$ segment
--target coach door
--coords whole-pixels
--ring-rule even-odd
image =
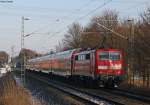
[[[95,67],[95,52],[93,52],[89,55],[91,56],[90,63],[91,67],[89,68],[91,68],[90,71],[93,77],[94,77]]]

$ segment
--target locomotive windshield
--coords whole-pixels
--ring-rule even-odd
[[[102,60],[120,60],[120,52],[100,52],[99,55],[99,59]]]
[[[102,60],[108,60],[109,58],[109,52],[100,52],[99,55],[99,59]]]

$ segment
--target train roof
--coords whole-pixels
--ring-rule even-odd
[[[65,59],[70,58],[71,58],[72,55],[75,50],[76,52],[76,49],[72,49],[74,50],[69,50],[61,52],[59,52],[52,54],[45,55],[40,57],[34,58],[29,60],[29,62],[39,61],[43,60],[47,60],[51,58],[55,58],[53,57],[58,58],[67,58]]]
[[[77,49],[69,50],[61,52],[58,52],[53,54],[43,55],[43,56],[32,59],[29,60],[29,62],[39,61],[51,59],[49,58],[61,58],[59,59],[63,58],[65,59],[72,58],[70,57],[74,54],[72,53],[76,51],[75,55],[84,54],[86,54],[97,51],[123,51],[119,49],[109,48],[101,48],[95,49],[83,50],[79,48]]]
[[[76,55],[82,54],[80,55],[84,54],[87,54],[93,52],[95,52],[95,50],[89,50],[85,51],[81,51],[75,54]]]
[[[96,50],[107,51],[123,51],[121,49],[113,48],[100,48]]]

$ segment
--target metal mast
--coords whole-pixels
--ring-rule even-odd
[[[135,59],[134,58],[135,48],[134,43],[135,45],[135,41],[134,28],[134,20],[132,19],[133,20],[128,20],[130,23],[130,28],[131,32],[130,30],[129,41],[129,51],[128,54],[129,54],[128,58],[129,56],[128,61],[128,65],[129,65],[128,69],[128,73],[130,81],[130,85],[131,83],[131,77],[133,73],[133,79],[134,77],[134,65]]]
[[[12,46],[11,49],[11,69],[14,70],[14,46]]]
[[[21,54],[20,52],[21,56],[21,80],[24,85],[25,83],[25,61],[24,63],[25,59],[25,54],[23,50],[24,50],[24,18],[23,16],[21,22],[22,20],[22,26],[21,30],[22,28],[21,35]]]
[[[22,24],[21,31],[21,54],[20,52],[21,56],[21,80],[24,85],[25,85],[25,78],[26,64],[26,59],[24,47],[24,41],[25,37],[26,37],[28,36],[24,34],[24,22],[25,20],[29,20],[30,19],[26,18],[23,16],[21,20],[22,21],[21,24]]]

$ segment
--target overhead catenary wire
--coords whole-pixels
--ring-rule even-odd
[[[112,0],[108,0],[101,5],[92,10],[86,14],[74,20],[75,21],[80,20],[93,13],[99,9],[103,7],[109,3],[113,1]],[[123,38],[123,36],[121,34],[117,33],[112,30],[109,29],[109,31],[110,31]],[[60,34],[62,31],[63,30],[67,27],[63,27],[65,28],[61,28],[63,29],[61,30],[55,33],[57,33],[57,36],[59,32]],[[104,26],[102,27],[108,30],[108,28],[101,24],[101,26]],[[52,34],[50,38],[54,37],[55,35],[54,33],[53,36]],[[124,38],[126,39],[125,36]],[[100,24],[99,23],[99,25],[100,25]],[[37,31],[38,31],[38,30],[37,29]]]
[[[80,17],[75,19],[73,22],[75,22],[82,19],[91,14],[92,14],[99,9],[103,7],[109,3],[113,1],[112,0],[108,0],[101,5],[92,10],[86,14]],[[66,28],[67,27],[63,27],[59,32],[58,30],[58,33],[62,33],[60,32]],[[57,33],[57,35],[58,35],[58,34]],[[51,38],[51,37],[50,36],[50,38]]]
[[[49,24],[47,25],[37,29],[34,31],[26,35],[27,36],[29,36],[33,34],[37,34],[35,33],[40,31],[38,30],[46,29],[44,28],[49,27]],[[78,9],[77,10],[79,11],[88,5],[90,4],[88,3],[90,3],[94,0],[90,0],[89,2]],[[60,33],[62,31],[59,31],[55,33]],[[60,19],[55,20],[58,21]],[[62,30],[65,28],[66,28],[65,26]],[[48,34],[50,33],[49,31]],[[44,34],[46,34],[45,32]],[[53,34],[52,36],[54,36]]]
[[[91,4],[94,0],[89,0],[87,3],[78,9],[76,10],[78,11],[82,11],[80,10],[84,9],[84,7],[86,7]]]
[[[83,19],[93,13],[99,9],[103,7],[109,3],[113,1],[112,0],[108,0],[101,5],[92,10],[86,14],[76,19],[75,20],[75,21]],[[56,32],[56,33],[61,33],[62,31],[63,30],[67,27],[63,27],[65,28],[62,28],[62,30]],[[118,34],[118,36],[123,38],[121,35],[121,34],[116,33],[117,36]],[[54,34],[49,37],[51,38],[55,36],[56,35]],[[111,31],[113,30],[108,30]],[[107,28],[106,26],[105,28]],[[125,37],[124,39],[126,39]],[[104,26],[103,27],[104,29]],[[57,34],[57,35],[58,35],[59,34]]]
[[[92,14],[99,9],[103,7],[111,2],[112,2],[112,0],[108,0],[101,5],[92,10],[86,14],[81,17],[80,17],[74,21],[80,20],[86,17],[91,14]]]
[[[103,7],[112,1],[113,0],[108,0],[101,5],[92,10],[86,14],[80,17],[75,19],[74,22],[78,20],[80,20],[93,13],[99,9]],[[56,32],[58,34],[52,34],[49,39],[54,37],[55,36],[60,34],[58,33],[60,33],[67,27],[63,27],[61,30]]]
[[[41,30],[46,28],[49,27],[50,24],[47,25],[42,27],[41,27],[35,30],[30,33],[25,35],[25,36],[29,36],[35,34],[42,34],[40,33],[36,33],[39,32]],[[48,33],[41,33],[44,34],[50,34],[50,32],[46,32]],[[57,18],[56,21],[58,22]]]
[[[87,16],[93,13],[98,9],[102,8],[103,7],[109,3],[113,1],[111,0],[109,0],[105,2],[104,3],[93,10],[89,12],[83,16],[75,20],[76,21],[82,19]],[[109,31],[113,33],[117,36],[127,40],[128,38],[118,33],[113,30],[110,29],[103,25],[99,23],[98,24],[98,25]],[[144,3],[145,3],[145,2],[144,1]]]
[[[99,23],[97,23],[97,25],[113,33],[117,36],[124,39],[128,39],[128,38],[116,32],[111,29],[110,29],[103,25]]]

